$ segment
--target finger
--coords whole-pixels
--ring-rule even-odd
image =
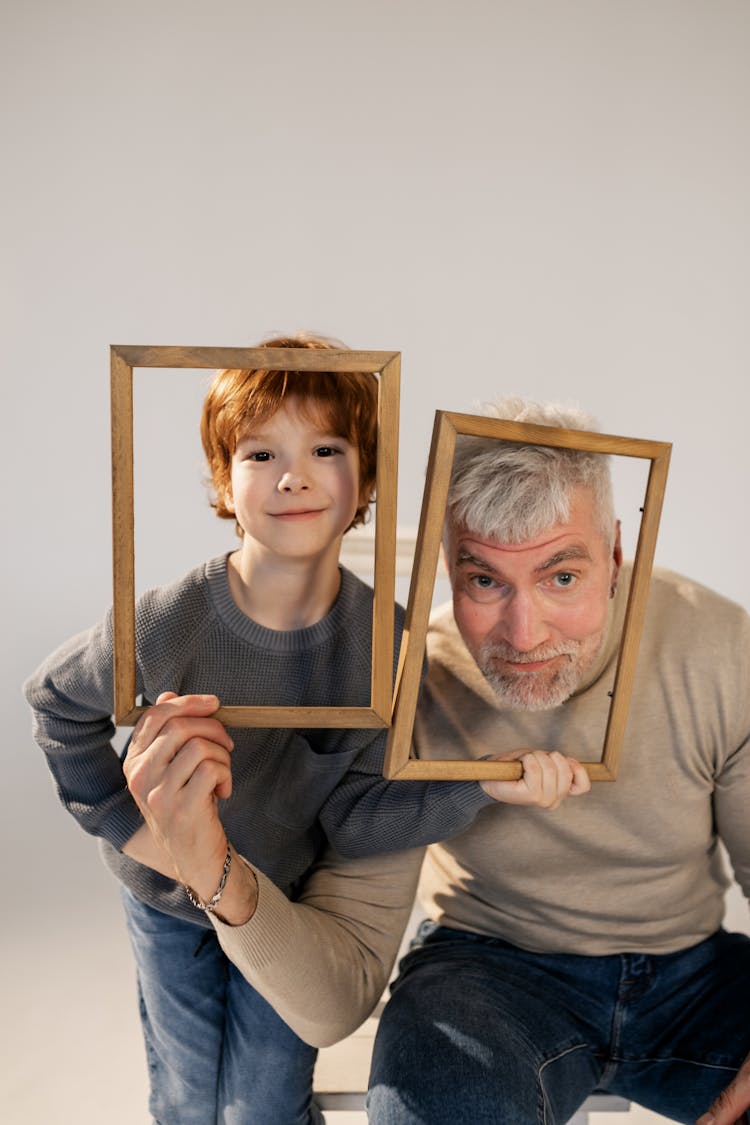
[[[530,804],[536,803],[541,797],[543,780],[542,775],[542,764],[534,752],[527,752],[519,757],[523,772],[520,779],[514,783],[517,791],[517,798],[519,803]]]
[[[205,753],[228,754],[234,749],[232,741],[221,724],[211,718],[171,719],[163,726],[150,745],[134,752],[129,748],[123,764],[123,768],[127,783],[136,800],[146,800],[150,791],[163,783],[166,774],[188,745],[198,743],[209,748]]]
[[[522,757],[525,778],[529,789],[529,798],[542,807],[550,809],[557,808],[569,791],[572,774],[565,758],[557,752],[548,753],[541,751],[532,751]]]
[[[544,797],[553,800],[561,790],[563,796],[567,795],[571,775],[565,757],[556,751],[550,752],[536,749],[520,748],[497,755],[490,755],[484,760],[501,761],[520,761],[524,771],[520,778],[521,783],[526,783],[534,800]]]
[[[539,802],[542,789],[542,773],[541,758],[537,758],[537,752],[521,749],[498,755],[489,756],[486,760],[501,761],[517,761],[522,770],[518,778],[510,780],[481,780],[480,784],[483,790],[496,801],[518,805],[533,805]]]
[[[481,760],[498,761],[513,761],[521,759],[525,755],[532,753],[534,752],[528,748],[520,748],[495,755],[488,755]]]
[[[182,746],[169,765],[162,778],[161,785],[165,792],[175,794],[188,785],[203,763],[212,763],[220,767],[224,772],[221,777],[228,778],[229,789],[231,793],[231,764],[229,751],[213,741],[197,737],[191,739]],[[222,785],[222,793],[217,795],[223,796],[227,787],[225,779]]]
[[[743,1116],[744,1111],[750,1108],[750,1067],[746,1064],[737,1076],[712,1104],[708,1111],[697,1120],[696,1125],[734,1125],[745,1120]]]
[[[163,700],[148,708],[138,720],[131,739],[130,748],[134,754],[141,752],[149,747],[167,722],[174,717],[204,717],[212,715],[219,707],[219,699],[213,695],[194,695],[178,696],[173,693],[163,693],[158,699]],[[172,698],[163,699],[163,695],[168,695]]]
[[[204,759],[197,766],[186,785],[184,790],[190,797],[203,797],[207,799],[224,798],[231,796],[232,782],[231,770],[228,764],[223,764],[215,760]]]
[[[160,833],[168,840],[187,829],[191,836],[209,828],[209,816],[216,816],[216,799],[219,791],[231,791],[231,773],[226,765],[214,759],[201,759],[183,785],[175,788],[168,779],[149,793],[147,804],[149,819],[155,823]]]
[[[591,779],[585,766],[574,758],[567,758],[572,772],[572,779],[570,787],[570,795],[576,796],[585,794],[589,792],[591,788]]]
[[[568,796],[573,778],[573,773],[568,758],[557,750],[553,750],[550,759],[554,769],[554,775],[550,777],[550,784],[554,786],[553,802],[549,807],[556,810]]]
[[[202,718],[171,718],[160,728],[149,745],[138,744],[134,752],[129,749],[126,758],[126,766],[131,766],[135,762],[147,763],[149,768],[157,773],[168,768],[170,763],[192,739],[201,739],[221,747],[227,752],[231,752],[234,747],[233,741],[222,724],[210,717]]]
[[[503,761],[518,761],[522,768],[522,774],[518,780],[484,780],[480,782],[483,789],[496,800],[519,805],[533,805],[546,808],[557,808],[570,791],[573,779],[573,770],[567,758],[559,753],[521,748],[498,755],[492,755],[482,760]]]

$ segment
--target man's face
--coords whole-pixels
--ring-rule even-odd
[[[568,522],[555,524],[534,539],[511,545],[485,539],[460,526],[449,528],[446,553],[453,593],[454,612],[459,631],[483,674],[501,699],[511,707],[540,711],[558,706],[576,690],[603,644],[608,602],[621,562],[619,525],[616,530],[614,549],[610,550],[595,521],[593,495],[589,489],[579,488],[572,493]]]

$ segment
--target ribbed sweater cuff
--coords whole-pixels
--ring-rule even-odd
[[[127,842],[142,825],[144,821],[136,803],[130,794],[126,793],[116,805],[109,812],[106,821],[96,833],[120,851]]]
[[[498,802],[484,791],[478,781],[468,781],[466,782],[454,782],[451,791],[451,796],[456,807],[460,810],[470,812],[477,812],[486,806],[499,804]]]
[[[289,932],[289,903],[283,892],[261,872],[240,856],[239,859],[254,873],[258,887],[258,899],[255,912],[248,922],[237,926],[230,925],[211,914],[210,919],[221,938],[221,943],[226,952],[241,954],[242,964],[260,972],[283,955]]]

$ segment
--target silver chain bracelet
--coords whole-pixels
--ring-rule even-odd
[[[208,902],[203,903],[188,885],[184,885],[184,888],[190,901],[195,907],[208,913],[214,912],[216,906],[219,902],[226,885],[227,880],[231,865],[231,851],[228,841],[226,855],[220,880],[217,890]]]

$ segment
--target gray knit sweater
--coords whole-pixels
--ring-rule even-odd
[[[327,837],[343,856],[360,856],[415,846],[462,831],[481,808],[493,803],[476,782],[442,783],[387,782],[381,777],[386,732],[372,729],[241,729],[233,730],[233,795],[220,806],[221,819],[234,846],[291,897]],[[372,590],[344,568],[338,599],[325,619],[307,628],[280,632],[259,626],[236,607],[228,586],[225,555],[206,563],[175,583],[143,594],[136,606],[136,693],[153,702],[162,691],[216,693],[223,705],[314,706],[366,706],[370,705]],[[47,757],[61,800],[86,831],[101,838],[106,864],[139,898],[170,914],[208,926],[204,914],[190,905],[182,887],[119,851],[143,821],[126,786],[119,757],[112,746],[112,614],[101,623],[70,640],[47,659],[24,686],[34,717],[34,736]],[[396,609],[396,648],[400,642],[404,611]]]

